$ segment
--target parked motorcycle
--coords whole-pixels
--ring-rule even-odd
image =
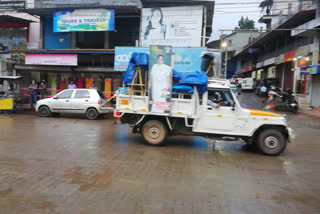
[[[296,96],[291,89],[287,89],[286,92],[287,93],[283,93],[282,97],[282,101],[284,102],[287,102],[288,107],[289,111],[294,112],[292,113],[297,113],[299,108],[298,100],[297,102]]]
[[[273,95],[275,99],[279,102],[275,102],[275,108],[284,107],[286,107],[290,112],[297,113],[299,109],[299,106],[295,93],[290,89],[285,90],[287,91],[283,91],[281,88],[277,89],[273,86],[272,86],[269,92],[269,95]],[[276,98],[278,97],[279,99]]]

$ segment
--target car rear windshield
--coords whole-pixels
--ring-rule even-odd
[[[103,93],[99,90],[97,90],[98,93],[101,99],[106,99]]]

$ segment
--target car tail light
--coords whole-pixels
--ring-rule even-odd
[[[102,103],[102,99],[99,99],[98,104],[101,105]]]
[[[115,116],[118,117],[120,117],[120,112],[115,112]]]

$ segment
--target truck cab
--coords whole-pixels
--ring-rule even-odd
[[[187,135],[208,137],[213,139],[228,140],[242,139],[248,144],[257,146],[262,153],[268,155],[277,155],[284,151],[288,142],[293,138],[292,130],[287,127],[286,120],[283,116],[274,113],[250,109],[242,108],[235,94],[228,84],[220,81],[215,82],[209,82],[206,92],[201,95],[195,89],[193,94],[189,95],[179,94],[172,96],[171,103],[171,112],[164,114],[159,114],[148,112],[148,96],[136,95],[125,95],[117,94],[117,103],[115,111],[115,116],[120,118],[120,122],[132,125],[134,133],[140,133],[148,144],[157,146],[164,145],[168,136],[177,135]],[[214,104],[215,97],[219,97],[218,103]]]

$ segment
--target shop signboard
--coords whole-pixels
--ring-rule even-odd
[[[260,68],[264,66],[264,61],[260,61],[262,62],[258,62],[256,65],[256,68]]]
[[[293,61],[293,60],[295,57],[296,50],[291,50],[293,51],[286,52],[284,55],[284,62],[286,62]]]
[[[310,65],[312,66],[301,67],[301,68],[300,72],[304,74],[320,74],[320,65]]]
[[[264,61],[264,66],[267,66],[275,63],[275,57],[268,59]]]
[[[62,11],[54,12],[53,19],[53,32],[69,32],[92,31],[114,31],[115,27],[115,13],[113,9],[79,9],[75,10]]]
[[[174,69],[175,70],[181,72],[188,72],[199,71],[201,70],[201,66],[202,60],[201,56],[206,52],[206,48],[172,48],[172,50],[175,56]],[[148,53],[149,55],[149,48],[145,47],[116,47],[115,50],[115,55],[114,70],[119,71],[126,71],[127,68],[130,60],[130,58],[133,52],[142,53]]]
[[[0,10],[12,10],[25,9],[25,1],[2,1],[4,0],[0,1]]]
[[[142,8],[142,13],[140,35],[140,45],[144,47],[148,47],[150,45],[169,45],[177,47],[200,47],[202,39],[201,38],[203,23],[203,6],[180,6],[180,7],[146,8]]]
[[[72,66],[76,66],[78,65],[77,58],[78,60],[77,54],[38,54],[26,53],[25,58],[25,64],[30,65],[57,65]]]
[[[247,72],[251,71],[255,69],[256,69],[256,65],[249,65],[244,67],[243,66],[243,71],[244,73]]]
[[[172,50],[171,46],[164,46],[152,45],[150,46],[149,65],[149,80],[148,84],[149,90],[149,111],[155,113],[169,113],[170,111],[171,92],[172,84],[172,64],[173,66],[172,57]]]

